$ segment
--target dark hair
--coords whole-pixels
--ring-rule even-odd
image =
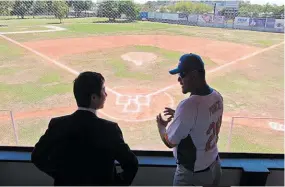
[[[87,71],[86,72],[80,73],[80,75],[74,80],[74,84],[73,89],[74,94],[78,107],[89,107],[90,105],[91,95],[94,94],[98,95],[100,97],[103,84],[105,80],[103,76],[100,73]]]
[[[204,79],[206,78],[206,73],[204,69],[202,70],[198,70],[198,72],[201,78]]]

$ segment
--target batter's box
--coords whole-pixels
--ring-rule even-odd
[[[129,104],[132,97],[127,95],[120,95],[116,97],[116,105],[125,105]]]
[[[136,100],[130,99],[128,104],[124,105],[123,112],[126,113],[137,113],[141,112],[140,107],[140,106],[137,102]]]
[[[138,104],[138,105],[147,106],[151,105],[150,104],[150,96],[137,95],[137,99],[136,97]]]

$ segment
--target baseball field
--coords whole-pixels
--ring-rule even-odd
[[[170,150],[161,142],[157,129],[155,118],[166,107],[176,108],[177,104],[189,95],[183,95],[176,76],[169,75],[168,71],[177,65],[179,57],[183,54],[192,52],[201,55],[206,65],[208,83],[223,95],[225,111],[222,124],[219,146],[221,152],[280,153],[284,153],[284,73],[284,34],[215,28],[187,26],[163,23],[142,22],[124,23],[96,23],[102,18],[79,18],[77,19],[66,19],[63,24],[57,24],[59,20],[49,19],[22,19],[0,20],[0,57],[0,145],[27,146],[33,146],[45,131],[49,121],[53,117],[69,114],[76,110],[76,104],[72,93],[73,80],[80,72],[88,70],[102,73],[105,78],[108,96],[104,109],[99,111],[99,116],[117,122],[122,129],[125,140],[133,150]]]

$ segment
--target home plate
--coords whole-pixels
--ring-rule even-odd
[[[171,95],[165,92],[162,92],[155,95],[148,95],[157,91],[157,89],[153,89],[142,87],[136,87],[138,86],[131,87],[127,87],[123,86],[123,87],[112,88],[115,92],[120,94],[109,93],[107,98],[103,109],[101,110],[104,115],[112,120],[117,120],[137,122],[147,121],[154,120],[159,113],[162,113],[165,107],[174,107],[174,101]]]

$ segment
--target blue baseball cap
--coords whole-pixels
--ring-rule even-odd
[[[169,71],[169,73],[173,75],[176,74],[181,73],[185,71],[193,71],[195,70],[200,71],[204,71],[204,63],[200,56],[192,53],[188,54],[185,54],[180,57],[178,66],[174,69]]]

